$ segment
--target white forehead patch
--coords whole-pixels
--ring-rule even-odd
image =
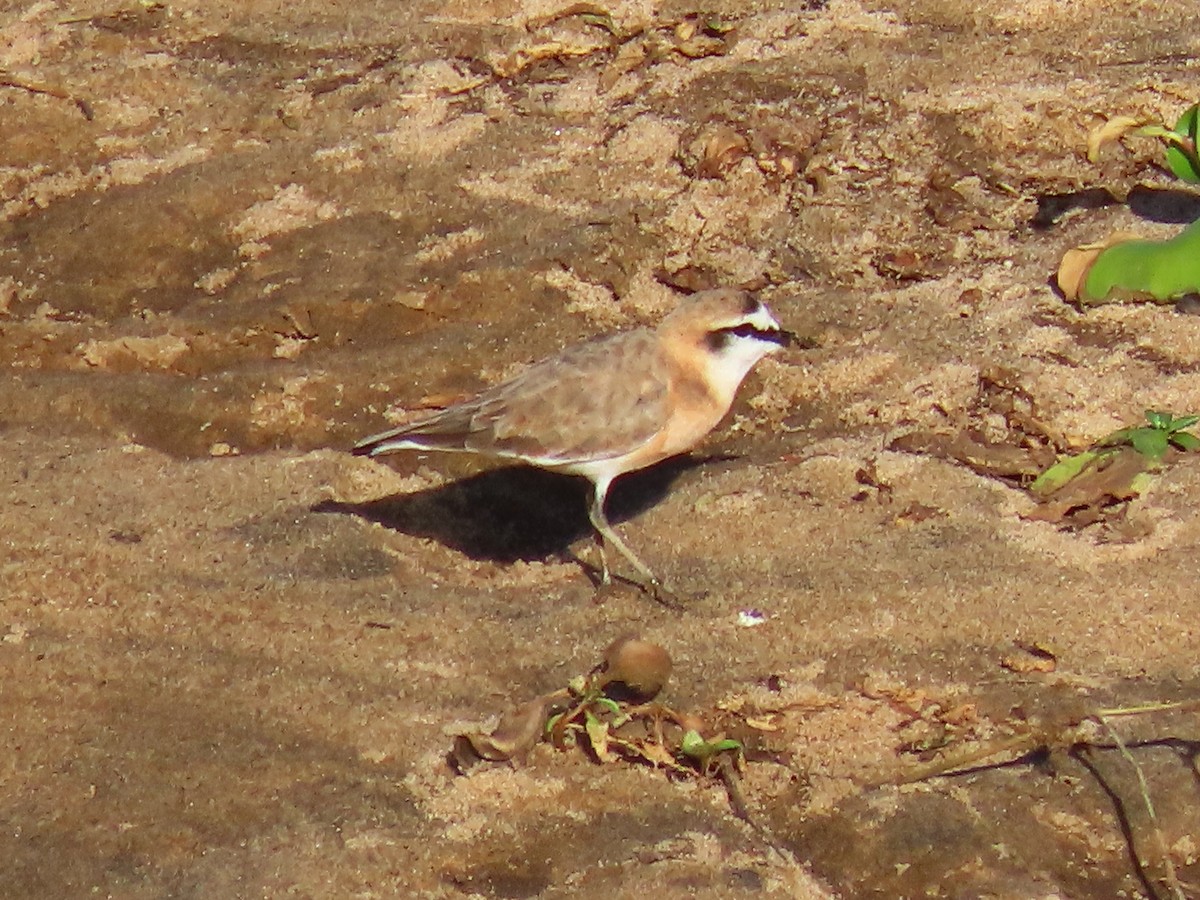
[[[758,329],[763,330],[780,330],[780,325],[765,306],[760,303],[757,309],[752,313],[745,317],[744,321]]]

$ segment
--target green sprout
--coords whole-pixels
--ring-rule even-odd
[[[1188,452],[1200,449],[1200,438],[1186,430],[1200,422],[1200,416],[1189,415],[1176,418],[1167,412],[1146,409],[1145,416],[1148,424],[1120,429],[1106,436],[1091,449],[1065,457],[1043,472],[1029,487],[1030,492],[1040,498],[1047,498],[1084,476],[1103,471],[1105,464],[1126,448],[1130,448],[1143,458],[1143,465],[1128,470],[1130,492],[1139,493],[1144,486],[1148,477],[1145,468],[1158,465],[1171,447]]]
[[[1195,104],[1184,112],[1172,130],[1160,125],[1147,125],[1139,129],[1134,133],[1160,139],[1167,145],[1165,153],[1167,166],[1177,178],[1190,183],[1200,183],[1200,158],[1197,151],[1197,132],[1200,121],[1200,104]]]
[[[1197,147],[1200,124],[1200,102],[1185,110],[1172,129],[1162,124],[1128,116],[1115,116],[1089,134],[1087,156],[1093,164],[1099,161],[1100,151],[1105,145],[1119,140],[1127,135],[1155,138],[1166,145],[1165,158],[1167,168],[1178,178],[1189,183],[1200,183],[1200,158]]]
[[[1128,445],[1151,461],[1157,463],[1172,446],[1187,453],[1200,448],[1200,438],[1185,430],[1200,422],[1200,416],[1189,415],[1176,418],[1167,412],[1146,409],[1145,414],[1148,425],[1124,428],[1112,433],[1100,443],[1101,447],[1113,447]]]
[[[742,744],[735,740],[726,738],[721,740],[709,741],[705,740],[699,732],[694,730],[689,730],[683,735],[678,749],[681,754],[696,761],[702,771],[709,771],[710,764],[721,754],[727,752],[740,753],[743,749]]]

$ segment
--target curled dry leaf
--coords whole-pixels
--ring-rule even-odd
[[[1085,287],[1087,278],[1095,261],[1106,249],[1119,243],[1136,239],[1136,235],[1124,232],[1112,234],[1103,241],[1082,245],[1068,250],[1064,255],[1056,275],[1056,281],[1065,298],[1071,302],[1089,303]]]
[[[1065,299],[1071,302],[1078,302],[1088,272],[1093,261],[1107,245],[1101,243],[1085,245],[1069,249],[1063,256],[1056,274],[1056,282]]]
[[[511,78],[542,60],[551,59],[564,60],[570,58],[590,56],[604,49],[606,45],[599,43],[579,43],[564,41],[548,41],[535,45],[521,48],[494,63],[493,68],[494,74],[500,78]]]
[[[717,178],[734,166],[749,153],[750,141],[730,126],[722,124],[707,129],[698,139],[699,149],[696,173],[699,178]]]
[[[1017,673],[1025,673],[1038,672],[1047,673],[1055,671],[1057,664],[1057,658],[1053,650],[1041,643],[1036,642],[1028,644],[1018,644],[1016,650],[1002,657],[1000,665],[1004,668]]]
[[[453,754],[460,770],[465,770],[478,761],[504,761],[523,758],[542,737],[547,711],[550,705],[559,694],[555,693],[541,696],[509,711],[500,720],[497,726],[490,734],[476,733],[467,733],[456,738]]]
[[[1100,152],[1105,145],[1117,141],[1127,133],[1145,125],[1146,121],[1142,119],[1122,115],[1114,117],[1091,131],[1087,139],[1087,159],[1094,164],[1098,162]]]

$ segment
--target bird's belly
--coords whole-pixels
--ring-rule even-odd
[[[694,447],[718,424],[723,416],[713,416],[711,411],[681,412],[676,414],[664,428],[643,444],[624,454],[604,459],[565,463],[554,466],[558,471],[585,476],[594,480],[599,477],[613,478],[618,475],[648,467],[668,458],[688,451]]]

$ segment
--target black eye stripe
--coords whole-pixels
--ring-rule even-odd
[[[791,343],[792,337],[791,333],[777,329],[761,329],[750,323],[743,323],[739,325],[718,329],[710,333],[710,343],[719,346],[723,345],[727,342],[728,338],[733,336],[756,339],[785,346]]]

